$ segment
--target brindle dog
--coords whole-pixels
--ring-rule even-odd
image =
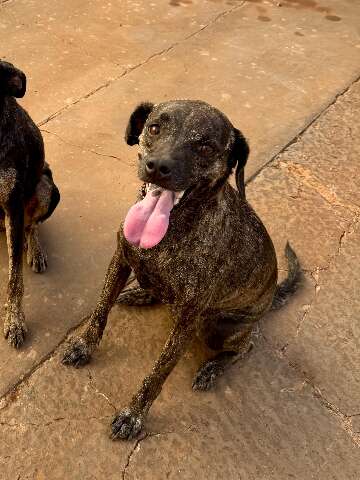
[[[6,229],[9,258],[9,273],[8,294],[4,325],[4,334],[11,346],[20,347],[25,338],[26,328],[22,306],[22,301],[24,289],[23,284],[22,259],[24,246],[27,251],[27,262],[35,272],[43,272],[47,266],[47,256],[39,241],[38,225],[50,216],[58,204],[60,197],[59,192],[53,181],[51,171],[44,159],[44,148],[42,136],[39,130],[27,113],[17,102],[14,97],[22,98],[26,90],[26,79],[25,74],[8,62],[0,61],[0,229]]]
[[[277,287],[277,262],[273,244],[265,228],[245,198],[243,170],[247,160],[249,148],[243,136],[220,111],[201,101],[170,101],[156,105],[145,103],[138,106],[130,118],[125,137],[129,145],[139,144],[139,178],[145,182],[139,202],[130,211],[118,236],[118,246],[109,267],[100,299],[83,333],[70,341],[63,358],[63,364],[78,366],[87,363],[103,334],[109,312],[116,301],[130,305],[144,305],[159,301],[169,305],[174,324],[168,339],[156,363],[127,408],[121,411],[112,422],[112,438],[131,439],[140,432],[149,409],[161,390],[165,380],[187,348],[196,333],[217,354],[202,365],[194,378],[193,385],[194,390],[206,390],[213,386],[217,377],[223,374],[225,368],[249,351],[251,334],[256,323],[272,306],[279,307],[295,289],[300,279],[300,269],[296,256],[288,245],[286,249],[289,265],[289,277]],[[141,286],[121,293],[132,270]],[[237,191],[227,181],[236,164]]]

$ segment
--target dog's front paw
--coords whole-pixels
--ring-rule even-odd
[[[4,326],[4,335],[10,345],[18,349],[24,342],[27,330],[25,322],[25,318],[23,312],[19,311],[17,312],[7,312],[5,319]]]
[[[207,391],[214,387],[217,378],[223,374],[224,370],[223,366],[219,364],[220,363],[215,360],[207,362],[199,369],[194,378],[192,386],[193,390]]]
[[[47,268],[47,255],[45,251],[38,244],[37,248],[30,244],[27,251],[27,262],[33,271],[37,273],[43,273]]]
[[[90,361],[91,357],[92,350],[86,341],[80,336],[71,339],[68,344],[65,350],[62,360],[62,364],[69,366],[73,366],[77,368],[86,364]]]
[[[127,408],[115,416],[112,422],[111,427],[111,439],[127,439],[129,440],[135,438],[140,432],[142,428],[143,424],[143,419],[142,415],[139,415],[132,412],[131,409]]]

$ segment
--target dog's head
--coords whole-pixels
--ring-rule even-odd
[[[26,89],[26,77],[24,73],[20,70],[15,67],[10,63],[4,61],[0,61],[0,97],[12,96],[14,97],[21,98],[25,95]]]
[[[147,183],[152,183],[169,190],[179,192],[192,188],[204,180],[210,184],[227,178],[236,164],[242,169],[246,163],[249,151],[247,143],[240,131],[233,127],[229,120],[220,111],[204,102],[187,100],[175,100],[154,105],[150,103],[143,103],[138,106],[130,117],[125,136],[126,142],[130,145],[139,144],[139,178]]]
[[[124,222],[124,236],[130,243],[143,248],[150,248],[158,244],[167,232],[170,220],[170,211],[179,203],[184,204],[182,198],[198,198],[218,192],[225,183],[233,168],[237,165],[237,172],[242,172],[247,160],[249,149],[246,141],[240,131],[233,127],[229,120],[219,110],[201,101],[177,100],[154,105],[150,103],[143,103],[138,106],[130,117],[125,136],[126,142],[130,145],[140,144],[138,175],[146,184],[142,201],[131,208]]]

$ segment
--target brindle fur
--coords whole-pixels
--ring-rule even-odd
[[[142,249],[128,244],[120,228],[117,249],[109,267],[101,297],[83,333],[71,340],[63,358],[63,364],[79,366],[88,362],[94,349],[101,339],[109,312],[115,301],[135,305],[152,303],[156,300],[169,305],[174,324],[168,339],[156,363],[127,408],[117,415],[112,424],[112,437],[127,439],[137,435],[152,404],[160,392],[164,382],[197,333],[216,354],[201,366],[193,381],[193,389],[206,390],[213,386],[217,377],[223,373],[226,366],[247,353],[251,344],[250,339],[255,323],[271,308],[277,287],[284,301],[288,292],[299,280],[299,267],[295,254],[287,247],[292,280],[285,288],[277,285],[277,260],[272,242],[265,228],[245,198],[243,169],[247,159],[249,149],[243,136],[221,112],[203,102],[195,101],[174,101],[155,105],[143,103],[131,114],[125,140],[131,145],[139,143],[139,179],[176,191],[186,190],[181,202],[171,211],[169,228],[161,243],[150,249]],[[154,173],[145,172],[148,161],[167,166],[165,178],[154,179]],[[140,286],[121,293],[132,270]],[[228,177],[236,164],[237,191],[228,182]],[[156,135],[151,134],[150,125],[158,125],[161,131]]]
[[[50,216],[59,202],[59,192],[53,181],[51,172],[44,158],[44,147],[41,133],[27,113],[17,102],[14,97],[23,97],[26,90],[26,78],[23,72],[17,69],[10,63],[0,61],[0,229],[6,229],[9,258],[9,277],[7,301],[5,307],[4,334],[11,346],[20,347],[25,338],[26,328],[22,306],[24,288],[23,283],[22,262],[23,248],[27,250],[27,262],[35,272],[43,272],[47,266],[47,256],[39,241],[38,224]]]

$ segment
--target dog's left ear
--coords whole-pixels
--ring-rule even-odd
[[[25,95],[26,89],[26,77],[24,73],[20,70],[15,67],[11,64],[7,62],[0,62],[0,96],[11,96],[21,98]]]
[[[149,102],[144,102],[138,105],[134,111],[131,115],[126,129],[125,136],[125,140],[128,145],[132,146],[139,143],[139,138],[142,132],[147,119],[153,109],[154,104]]]
[[[228,159],[228,164],[231,171],[236,166],[236,174],[235,174],[237,189],[244,199],[245,197],[244,169],[249,155],[249,146],[244,136],[238,129],[234,128],[233,130],[234,134],[234,139],[233,143]]]

